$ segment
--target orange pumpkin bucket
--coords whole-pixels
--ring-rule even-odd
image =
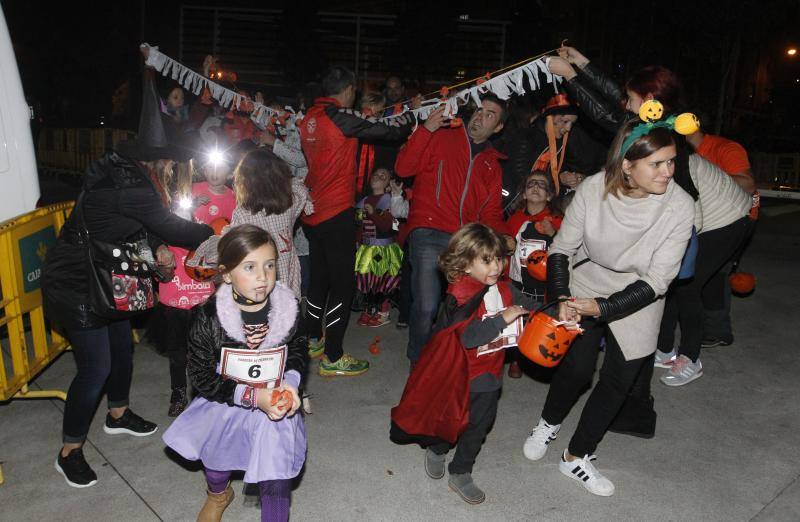
[[[543,282],[547,280],[547,250],[536,250],[529,255],[527,259],[527,269],[529,274],[535,279]]]
[[[530,314],[528,322],[518,343],[519,350],[522,354],[533,362],[545,367],[554,367],[558,365],[566,354],[575,338],[583,332],[581,329],[569,330],[562,325],[556,320],[541,311],[560,301],[554,301],[544,305]]]
[[[184,269],[187,275],[192,279],[199,282],[205,282],[215,277],[218,273],[217,267],[199,266],[189,266],[188,262],[195,256],[195,251],[190,251],[186,256],[184,262]]]

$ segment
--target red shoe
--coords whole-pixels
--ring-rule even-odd
[[[389,316],[389,312],[377,312],[372,318],[372,319],[367,326],[374,327],[380,327],[390,323]]]
[[[369,312],[363,311],[365,312],[362,312],[358,320],[357,319],[357,324],[363,326],[369,326],[373,319],[373,316],[368,313]]]
[[[519,362],[515,361],[510,363],[508,370],[508,377],[515,379],[518,379],[522,377],[522,372]]]

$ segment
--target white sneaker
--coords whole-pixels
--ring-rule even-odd
[[[655,358],[654,367],[661,368],[670,369],[678,356],[677,351],[674,347],[673,350],[667,353],[663,352],[657,349],[655,353]]]
[[[600,496],[610,496],[614,494],[615,488],[613,483],[608,479],[598,472],[591,462],[596,459],[596,455],[586,455],[582,458],[578,458],[570,462],[565,460],[566,449],[560,458],[559,469],[562,474],[579,481],[591,493]]]
[[[669,371],[660,378],[661,382],[668,386],[681,386],[689,383],[699,378],[703,375],[703,369],[701,361],[693,362],[687,357],[681,354],[674,362]]]
[[[539,422],[533,429],[530,435],[526,440],[523,447],[523,452],[526,458],[533,461],[539,460],[545,455],[548,445],[556,438],[561,426],[560,425],[550,425],[540,418]]]

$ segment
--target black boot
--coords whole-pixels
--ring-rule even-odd
[[[185,387],[177,387],[172,389],[172,391],[168,413],[168,417],[177,417],[184,411],[188,404],[188,400]]]
[[[654,437],[656,424],[657,415],[653,408],[654,401],[652,395],[645,399],[638,398],[633,395],[629,395],[620,411],[608,429],[611,432],[649,439]]]

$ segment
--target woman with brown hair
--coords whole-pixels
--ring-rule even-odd
[[[589,397],[568,448],[561,456],[559,469],[564,474],[581,482],[586,489],[596,495],[611,496],[615,485],[593,467],[594,451],[623,404],[638,374],[655,350],[664,303],[658,296],[664,295],[677,274],[690,236],[694,218],[694,203],[691,197],[673,182],[676,149],[672,131],[665,127],[639,128],[640,123],[630,122],[623,126],[612,145],[605,173],[590,177],[580,185],[548,253],[548,297],[561,300],[559,318],[575,325],[583,317],[583,335],[577,339],[554,375],[541,417],[524,444],[524,455],[531,460],[542,459],[549,443],[556,438],[562,422],[593,375],[602,337],[606,339],[605,355],[598,381]]]

